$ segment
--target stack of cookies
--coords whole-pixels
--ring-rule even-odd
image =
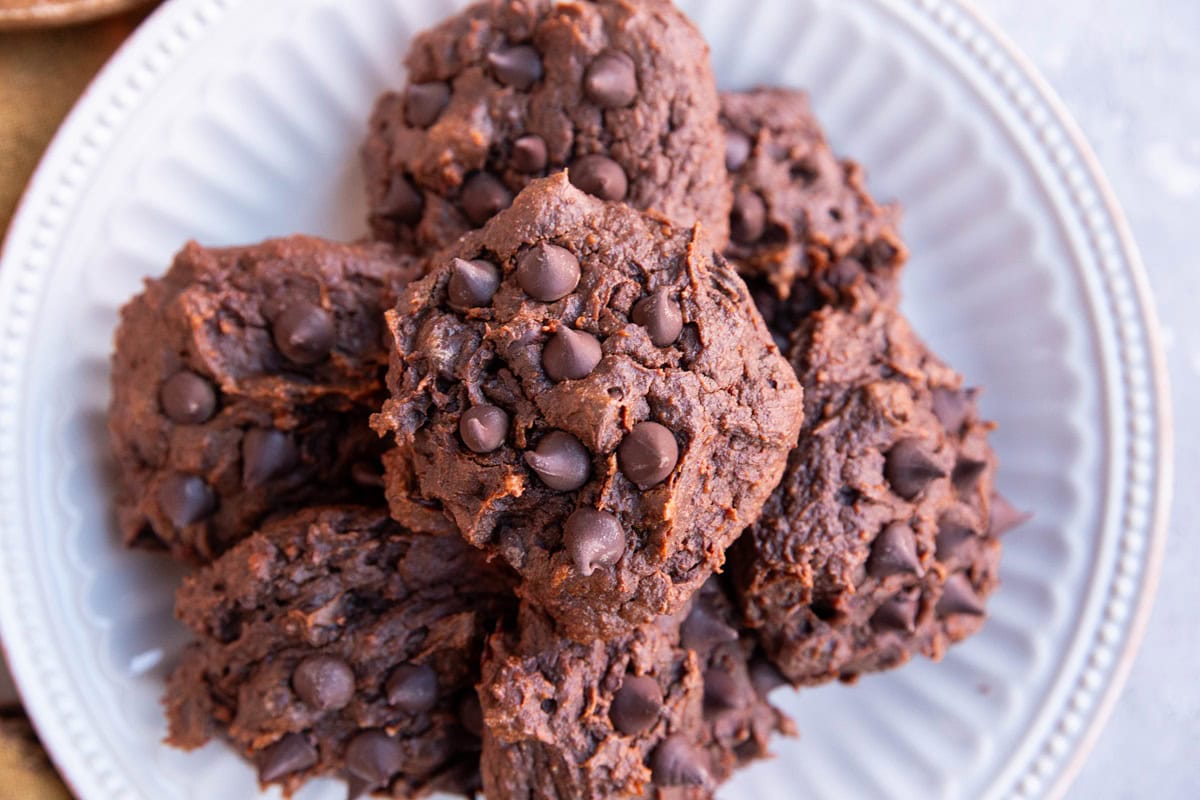
[[[364,147],[372,241],[344,244],[298,236],[230,250],[185,245],[168,272],[125,307],[116,340],[110,430],[121,472],[117,507],[125,541],[197,565],[178,592],[177,615],[196,634],[171,678],[166,700],[171,744],[190,749],[221,736],[256,764],[260,781],[291,792],[316,775],[343,776],[351,793],[409,798],[436,791],[501,798],[707,798],[739,767],[767,755],[770,735],[796,730],[767,694],[785,683],[801,687],[894,667],[920,652],[933,658],[980,627],[996,578],[1000,535],[1024,518],[993,491],[996,462],[974,392],[917,338],[896,307],[904,251],[895,208],[874,203],[858,166],[835,157],[802,94],[784,88],[718,94],[702,37],[667,0],[484,0],[417,37],[407,57],[409,85],[378,100]]]

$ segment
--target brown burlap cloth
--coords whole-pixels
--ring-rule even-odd
[[[27,29],[0,33],[0,240],[6,235],[10,219],[40,156],[67,112],[104,62],[144,17],[144,10],[80,26],[47,30]],[[5,675],[0,675],[0,800],[65,800],[71,797],[38,744]],[[19,0],[0,0],[0,11],[15,6]]]

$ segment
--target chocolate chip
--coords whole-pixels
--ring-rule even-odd
[[[298,459],[297,449],[290,436],[284,432],[273,429],[254,428],[245,433],[242,444],[242,483],[247,488],[254,488],[282,475],[294,467]]]
[[[932,395],[932,402],[934,414],[949,433],[957,436],[961,431],[973,408],[973,399],[970,393],[958,389],[940,388],[934,388]]]
[[[376,210],[379,214],[403,224],[411,224],[420,220],[423,209],[424,201],[422,196],[408,179],[397,173],[391,177],[386,194]]]
[[[919,609],[920,593],[918,589],[913,588],[901,592],[884,602],[877,610],[871,619],[872,627],[880,631],[902,631],[910,633],[914,632],[917,614]]]
[[[302,365],[313,365],[327,358],[335,343],[336,330],[333,316],[328,311],[314,304],[301,301],[287,306],[275,319],[272,325],[274,342],[281,353],[292,362]]]
[[[315,765],[319,761],[317,749],[301,733],[289,733],[259,753],[257,758],[258,778],[261,783],[269,783],[292,773],[307,769]]]
[[[675,734],[668,737],[659,744],[652,757],[652,777],[654,782],[661,786],[707,786],[710,782],[710,775],[701,760],[701,755],[682,734]]]
[[[514,142],[511,157],[511,164],[516,171],[527,174],[539,173],[544,170],[548,162],[548,151],[546,143],[542,137],[533,134],[520,137]]]
[[[463,728],[476,737],[482,737],[484,728],[483,714],[479,698],[474,691],[470,691],[461,698],[458,708],[458,715]]]
[[[624,532],[617,518],[608,512],[586,507],[575,509],[564,524],[563,543],[569,557],[583,576],[591,576],[597,568],[611,566],[617,563],[625,550]]]
[[[728,710],[740,708],[746,706],[746,698],[736,679],[728,671],[715,667],[707,670],[704,674],[704,704],[706,708],[713,710]]]
[[[701,603],[696,603],[680,628],[680,643],[683,648],[703,653],[720,644],[738,641],[738,632],[716,616]]]
[[[573,291],[580,281],[580,265],[578,260],[569,250],[547,243],[540,243],[527,251],[520,259],[517,270],[517,280],[523,291],[535,300],[550,302],[560,299]]]
[[[726,132],[726,142],[725,159],[727,170],[731,172],[736,172],[745,164],[751,153],[753,145],[750,137],[738,131],[730,130]]]
[[[946,476],[946,472],[934,462],[921,441],[916,439],[904,439],[895,444],[887,454],[884,473],[896,494],[908,500],[912,500],[934,480]]]
[[[345,754],[345,764],[348,771],[365,782],[370,789],[378,788],[387,784],[393,776],[400,772],[406,760],[403,744],[379,730],[370,730],[356,735],[347,746]]]
[[[498,213],[509,207],[513,200],[513,193],[496,177],[484,171],[471,176],[463,186],[461,197],[461,205],[469,221],[476,226],[482,226]]]
[[[175,474],[166,478],[159,486],[156,492],[156,499],[161,510],[176,528],[182,528],[206,518],[212,514],[216,506],[216,498],[209,486],[198,476]]]
[[[353,699],[355,689],[355,676],[353,671],[345,661],[331,656],[311,656],[301,661],[294,670],[292,676],[292,687],[303,702],[311,708],[324,711],[342,709]]]
[[[764,200],[757,193],[744,189],[739,191],[735,197],[730,217],[731,234],[736,241],[745,244],[754,244],[765,234],[767,209]]]
[[[951,479],[957,491],[961,494],[966,494],[973,490],[981,477],[986,470],[988,465],[986,461],[972,459],[960,456],[957,460],[952,472]]]
[[[624,200],[628,192],[628,178],[623,168],[613,159],[597,154],[592,154],[576,159],[570,166],[568,174],[571,183],[580,190],[606,201],[617,202]]]
[[[633,322],[646,329],[653,344],[658,347],[665,347],[674,343],[681,333],[683,322],[681,310],[678,303],[671,299],[669,288],[660,286],[654,293],[635,304],[632,313]]]
[[[459,429],[460,435],[465,445],[474,452],[482,454],[494,451],[504,443],[509,425],[509,416],[504,410],[492,405],[475,406],[467,411],[460,417]]]
[[[621,687],[615,695],[609,710],[609,717],[614,727],[624,735],[635,736],[649,729],[659,717],[663,704],[662,690],[654,679],[647,676],[626,675]]]
[[[936,553],[938,560],[945,562],[956,556],[964,544],[976,537],[975,531],[952,514],[942,514],[938,521],[938,528],[936,536]]]
[[[586,377],[596,368],[602,357],[602,349],[599,340],[589,333],[575,330],[565,325],[560,325],[543,348],[542,361],[545,372],[552,381],[578,380]]]
[[[543,67],[540,55],[534,47],[527,45],[520,45],[500,49],[490,52],[487,57],[488,63],[497,79],[503,84],[522,90],[527,90],[543,76]]]
[[[432,709],[438,700],[439,683],[436,671],[430,665],[402,664],[394,668],[386,683],[385,690],[388,704],[410,715],[422,714]]]
[[[997,493],[993,493],[991,497],[988,533],[989,536],[998,537],[1029,520],[1032,515],[1028,513],[1017,511],[1004,497]]]
[[[755,689],[760,695],[765,696],[775,689],[785,684],[786,680],[776,667],[765,659],[760,657],[752,661],[749,667],[749,671],[751,682]]]
[[[181,370],[168,378],[160,388],[159,398],[161,407],[168,418],[177,423],[184,424],[200,424],[210,419],[215,412],[217,403],[216,390],[211,382],[189,370]]]
[[[958,614],[964,614],[976,616],[982,616],[985,611],[983,603],[966,575],[960,572],[949,577],[944,584],[942,594],[936,605],[936,611],[938,615],[943,617]]]
[[[919,574],[921,570],[921,563],[916,551],[914,532],[910,526],[902,522],[894,522],[889,525],[875,538],[867,564],[867,572],[872,578],[881,579],[890,575],[907,573]]]
[[[427,128],[435,122],[450,101],[451,89],[445,82],[430,82],[409,85],[405,94],[405,113],[409,125],[419,128]]]
[[[590,476],[591,461],[589,453],[576,437],[562,431],[553,431],[544,436],[539,443],[536,450],[524,454],[525,460],[546,486],[557,491],[573,491],[582,487],[588,480]]]
[[[606,109],[616,109],[626,107],[633,103],[637,96],[638,90],[636,67],[631,57],[622,52],[609,50],[597,56],[587,68],[584,79],[584,88],[586,96],[595,104]]]
[[[459,258],[453,258],[447,292],[450,306],[456,310],[463,311],[468,309],[489,306],[498,288],[500,281],[500,274],[497,266],[485,260],[467,260]]]
[[[618,449],[618,459],[621,472],[643,491],[664,481],[676,467],[679,454],[678,445],[672,432],[661,424],[647,421],[636,424],[623,439]]]

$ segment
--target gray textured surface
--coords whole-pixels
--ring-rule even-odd
[[[1200,627],[1200,546],[1196,522],[1200,514],[1200,418],[1195,411],[1200,399],[1200,253],[1193,238],[1200,229],[1200,3],[1195,0],[974,0],[977,7],[994,21],[1034,62],[1063,99],[1092,144],[1128,216],[1144,257],[1161,319],[1175,405],[1176,488],[1171,527],[1159,594],[1144,643],[1125,691],[1107,727],[1068,795],[1073,800],[1171,800],[1200,797]]]

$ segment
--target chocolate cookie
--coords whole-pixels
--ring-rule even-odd
[[[459,538],[411,534],[389,519],[384,509],[341,506],[308,509],[273,522],[186,580],[177,597],[177,614],[198,636],[169,680],[166,700],[172,745],[191,749],[220,734],[257,765],[262,784],[278,783],[289,793],[315,775],[342,774],[350,781],[352,797],[367,790],[407,798],[441,790],[468,794],[479,787],[479,703],[474,688],[484,636],[515,603],[509,571],[486,564],[482,555]]]
[[[394,515],[407,526],[428,528],[431,508],[440,508],[469,541],[501,556],[522,575],[528,596],[542,603],[570,636],[583,640],[620,633],[659,614],[675,612],[723,560],[726,547],[756,515],[779,475],[800,423],[801,395],[794,374],[768,336],[742,282],[699,232],[674,230],[664,220],[585,195],[560,175],[531,184],[506,211],[435,258],[427,278],[411,285],[388,320],[395,344],[388,380],[391,397],[374,423],[381,432],[394,431],[399,450],[387,483]]]
[[[406,60],[410,83],[403,92],[384,95],[377,104],[364,150],[372,230],[378,238],[413,247],[441,247],[453,243],[462,233],[481,226],[534,179],[567,169],[574,184],[606,200],[624,201],[640,209],[654,209],[687,228],[700,220],[719,247],[726,241],[730,197],[722,158],[717,95],[705,42],[691,23],[666,0],[580,0],[558,3],[547,0],[485,0],[417,37]]]
[[[312,502],[368,497],[379,499],[381,443],[369,427],[368,418],[382,400],[386,355],[381,314],[419,269],[414,259],[395,255],[387,245],[342,245],[300,235],[243,248],[208,249],[191,242],[178,255],[164,277],[147,281],[143,293],[123,307],[113,363],[109,429],[118,467],[120,527],[127,545],[165,548],[177,557],[207,562],[251,530],[270,512]]]
[[[480,694],[486,726],[482,765],[484,789],[488,797],[533,800],[620,798],[707,798],[737,768],[767,755],[767,740],[773,732],[795,733],[791,721],[767,702],[765,695],[772,685],[769,666],[749,663],[754,643],[735,632],[732,606],[713,578],[686,608],[674,616],[663,616],[622,636],[588,644],[571,643],[547,616],[528,604],[521,606],[519,630],[494,635],[485,652]]]
[[[916,651],[938,659],[948,645],[976,631],[983,623],[986,597],[995,588],[1000,533],[1020,520],[993,491],[995,458],[986,438],[993,426],[978,419],[974,391],[961,389],[961,377],[935,358],[890,305],[845,309],[828,307],[815,312],[793,333],[791,357],[805,390],[805,425],[781,483],[767,503],[759,522],[733,547],[730,558],[746,616],[781,672],[795,684],[812,684],[900,665]]]
[[[886,302],[897,300],[899,275],[907,254],[897,232],[899,208],[877,205],[866,191],[864,173],[855,162],[838,160],[829,146],[803,92],[766,88],[742,93],[724,93],[721,98],[727,164],[733,187],[730,245],[725,253],[744,276],[769,327],[783,338],[809,312],[825,304],[850,302],[865,287]]]

